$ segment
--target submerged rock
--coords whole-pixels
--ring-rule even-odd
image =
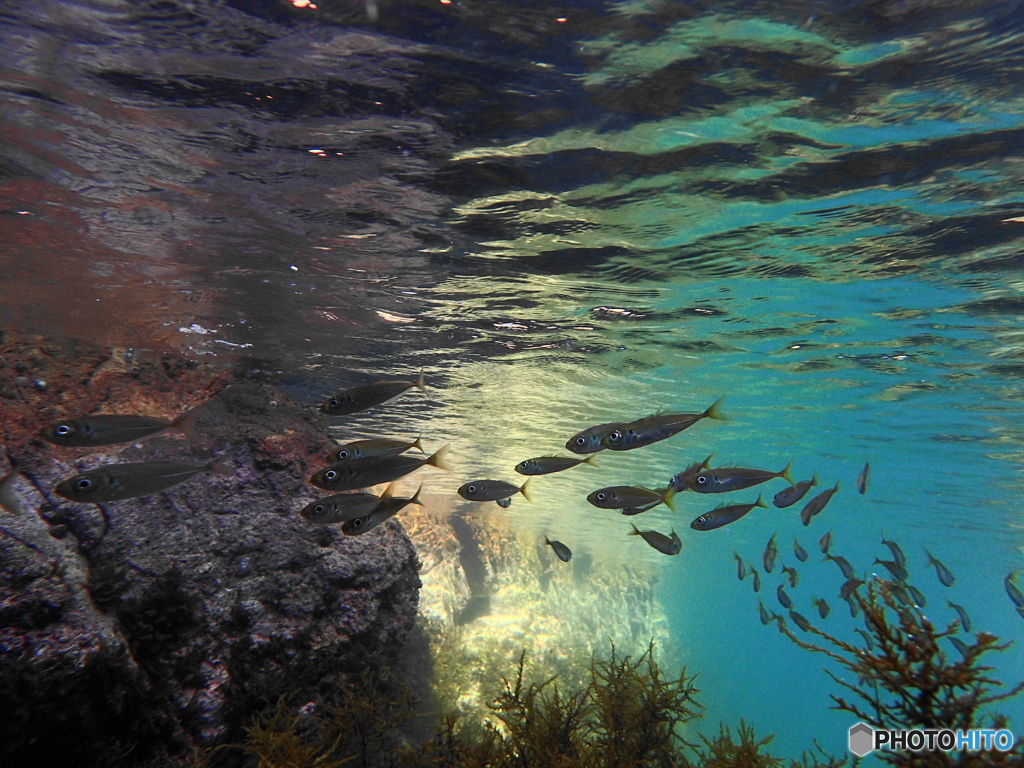
[[[289,401],[263,382],[217,380],[222,390],[199,408],[194,440],[168,433],[100,451],[52,447],[33,437],[44,422],[59,415],[77,415],[93,410],[63,386],[2,403],[8,458],[17,456],[25,475],[15,486],[24,513],[0,518],[0,697],[6,714],[0,721],[0,762],[15,765],[68,763],[109,765],[184,758],[192,746],[238,741],[255,712],[285,695],[298,706],[329,693],[372,660],[393,658],[414,627],[420,586],[415,549],[395,519],[360,537],[347,538],[335,527],[314,526],[297,514],[317,493],[304,482],[311,466],[321,463],[329,441],[326,426],[312,411]],[[163,492],[101,506],[65,501],[51,492],[56,482],[100,463],[174,458],[205,461],[220,452],[229,452],[235,477],[203,475]],[[169,417],[211,394],[196,370],[163,366],[140,377],[123,370],[111,373],[108,412],[155,414],[150,404],[158,400]],[[54,369],[77,362],[54,357]],[[18,359],[18,350],[4,349],[6,360]]]

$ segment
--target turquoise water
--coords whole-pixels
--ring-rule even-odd
[[[216,367],[240,360],[273,373],[287,392],[313,403],[338,386],[425,369],[428,400],[399,402],[373,426],[453,443],[460,476],[429,481],[447,492],[480,471],[510,479],[518,460],[554,451],[584,426],[668,409],[701,410],[722,395],[731,422],[699,424],[677,438],[536,484],[537,502],[497,513],[609,562],[640,558],[657,564],[676,657],[699,675],[708,733],[741,717],[776,737],[774,752],[794,757],[814,740],[841,754],[852,717],[828,709],[835,687],[814,657],[760,623],[749,581],[737,582],[732,549],[754,564],[776,530],[782,563],[793,564],[793,534],[812,555],[791,595],[809,619],[812,595],[828,599],[834,613],[816,624],[853,639],[835,565],[819,562],[816,540],[831,528],[836,551],[869,574],[883,533],[901,543],[935,624],[953,620],[946,596],[967,607],[976,627],[1016,643],[993,663],[1008,684],[1022,677],[1024,628],[1000,582],[1022,564],[1024,477],[1024,257],[1024,103],[1019,86],[1024,10],[1016,1],[964,8],[954,3],[633,3],[385,5],[373,23],[360,3],[301,10],[284,2],[79,4],[72,18],[56,2],[6,5],[0,21],[4,145],[0,157],[2,323],[33,331],[153,348],[174,347]],[[628,523],[583,501],[598,484],[657,483],[713,451],[717,462],[779,469],[792,459],[796,476],[843,488],[806,530],[793,510],[758,510],[725,529],[697,534],[688,522],[718,502],[684,494],[676,515],[661,507],[642,516],[644,527],[679,530],[684,550],[671,560],[626,537]],[[926,546],[956,574],[949,590],[924,563]],[[873,466],[869,492],[857,495],[853,481],[868,458]],[[1024,736],[1024,701],[1001,706]],[[774,610],[778,572],[766,579],[760,598]]]

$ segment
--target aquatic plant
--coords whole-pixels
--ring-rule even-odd
[[[789,630],[781,618],[778,623],[780,631],[801,648],[828,656],[853,675],[854,683],[827,669],[826,673],[853,696],[833,695],[834,708],[846,711],[875,728],[898,730],[921,729],[965,730],[985,727],[985,717],[991,718],[991,727],[1001,729],[1008,723],[1004,715],[986,713],[986,707],[1014,696],[1024,690],[1024,680],[1008,690],[998,691],[1004,684],[990,675],[994,667],[982,665],[981,658],[989,652],[1006,650],[1009,646],[990,633],[977,632],[973,644],[964,644],[960,661],[948,657],[939,642],[958,633],[959,621],[954,621],[939,632],[917,607],[900,603],[891,582],[878,579],[867,584],[866,593],[854,592],[850,598],[859,607],[869,641],[867,648],[858,646],[811,626],[805,631],[821,639],[821,644],[805,641]],[[1019,765],[1023,753],[1020,742],[1010,752],[962,753],[950,752],[879,752],[876,757],[887,763],[903,766]]]

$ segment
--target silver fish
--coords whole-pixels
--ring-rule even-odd
[[[810,488],[818,485],[818,478],[816,472],[810,480],[801,481],[782,490],[775,494],[773,501],[774,506],[778,508],[785,508],[790,506],[801,500],[806,494]]]
[[[572,556],[571,549],[559,541],[554,541],[545,536],[545,543],[551,546],[557,557],[564,562],[569,562]]]
[[[594,426],[580,432],[568,440],[565,445],[566,449],[577,454],[584,454],[595,453],[604,449],[602,442],[611,432],[617,429],[626,427],[627,423],[619,422],[614,422]]]
[[[410,473],[423,466],[429,465],[448,471],[453,469],[446,459],[449,449],[447,444],[426,459],[402,454],[359,458],[332,465],[317,472],[310,478],[310,483],[326,490],[335,491],[354,490],[392,481]]]
[[[583,459],[559,456],[545,456],[525,460],[517,464],[514,469],[517,473],[531,476],[548,474],[563,471],[583,463],[595,466],[593,456]]]
[[[955,576],[949,571],[947,567],[938,560],[926,549],[926,554],[928,558],[927,564],[935,566],[937,577],[944,586],[951,587],[955,582]]]
[[[359,440],[347,443],[343,445],[331,453],[327,461],[332,464],[358,458],[400,454],[413,448],[423,451],[420,436],[415,440],[410,442],[384,438],[378,438]]]
[[[341,526],[343,533],[350,536],[361,535],[376,527],[394,515],[409,504],[423,505],[419,498],[422,488],[422,484],[411,498],[398,498],[393,496],[394,484],[392,482],[381,496],[378,504],[373,510],[366,514],[343,522]]]
[[[532,501],[529,491],[529,486],[532,481],[528,479],[521,487],[504,481],[488,480],[478,480],[463,484],[458,490],[459,495],[470,501],[496,501],[509,498],[516,493],[520,493],[528,501]]]
[[[133,415],[90,415],[82,418],[55,422],[43,428],[39,434],[44,440],[60,446],[77,447],[101,446],[134,441],[150,435],[170,429],[179,430],[188,436],[192,435],[194,409],[173,420]]]
[[[370,408],[383,403],[414,387],[425,390],[422,370],[415,381],[380,380],[370,384],[358,386],[345,390],[333,396],[323,403],[320,408],[322,412],[332,416],[350,415]]]
[[[221,457],[205,464],[182,461],[153,461],[104,465],[82,473],[59,483],[54,489],[58,494],[73,501],[88,503],[98,503],[122,500],[156,493],[186,481],[200,474],[208,472],[229,476],[234,474],[227,464],[228,457]]]
[[[849,580],[854,579],[856,574],[853,568],[845,558],[841,556],[833,556],[830,554],[826,554],[824,560],[827,561],[833,561],[840,569],[846,579]]]
[[[760,495],[754,503],[735,504],[727,506],[723,505],[701,515],[692,521],[691,528],[695,530],[704,531],[716,529],[729,524],[743,517],[755,507],[767,508]]]
[[[906,568],[906,557],[902,550],[897,543],[886,539],[883,533],[883,538],[881,543],[889,548],[893,556],[893,560],[900,566]]]
[[[777,549],[775,543],[776,535],[778,534],[773,533],[767,544],[762,558],[762,562],[766,573],[771,573],[774,567],[777,555]]]
[[[704,418],[728,420],[718,409],[724,397],[718,400],[701,413],[673,413],[657,414],[640,419],[613,430],[602,440],[602,446],[615,451],[625,451],[645,446],[668,438],[686,429]]]
[[[859,474],[856,482],[856,486],[860,494],[865,495],[868,485],[870,470],[869,462],[865,462],[865,465]]]
[[[777,588],[777,596],[778,600],[783,607],[787,609],[792,609],[793,605],[791,599],[785,591],[783,585],[779,584]]]
[[[970,632],[972,628],[972,623],[970,618],[966,611],[963,607],[948,600],[947,599],[947,604],[956,611],[959,617],[962,628],[964,632]]]
[[[594,491],[586,497],[589,503],[603,509],[624,509],[641,507],[658,503],[665,503],[671,510],[676,511],[672,500],[676,492],[668,488],[658,491],[636,486],[611,486]]]
[[[790,461],[783,470],[776,472],[758,469],[730,467],[723,467],[702,471],[690,479],[688,489],[702,493],[721,493],[744,489],[763,483],[776,478],[782,478],[792,483],[790,472],[792,462]]]
[[[311,522],[319,524],[327,524],[340,523],[359,516],[367,514],[379,504],[380,500],[378,496],[367,493],[345,493],[322,498],[308,504],[300,511],[300,515]]]
[[[800,514],[801,520],[805,526],[809,525],[811,519],[822,511],[829,502],[834,494],[839,491],[840,485],[838,480],[833,488],[820,493],[809,501],[802,510]]]
[[[695,462],[671,478],[669,482],[669,487],[676,491],[680,491],[685,490],[691,478],[710,466],[709,463],[714,454],[711,454],[701,462]]]
[[[669,536],[653,530],[640,531],[634,524],[632,532],[627,535],[639,535],[652,547],[662,553],[668,555],[677,555],[681,549],[681,541],[673,529]]]
[[[811,627],[810,622],[800,614],[792,610],[789,611],[789,616],[800,629],[805,632],[810,631]]]
[[[804,549],[798,542],[794,535],[794,540],[793,544],[794,548],[794,553],[797,559],[802,562],[806,562],[808,559],[808,553]]]

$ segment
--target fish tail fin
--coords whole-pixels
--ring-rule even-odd
[[[840,487],[840,482],[841,481],[837,480],[833,489],[833,493],[835,493],[839,491]]]
[[[632,531],[627,534],[628,535],[641,535],[641,533],[637,527],[633,524],[631,522]]]
[[[234,471],[230,464],[231,455],[225,455],[214,459],[207,464],[206,469],[211,472],[225,476],[234,476]]]
[[[582,463],[586,463],[591,466],[597,466],[595,460],[596,458],[596,454],[592,454]]]
[[[425,506],[421,500],[420,502],[420,495],[423,487],[422,482],[413,496],[408,503],[413,504],[420,506]]]
[[[13,485],[20,473],[19,465],[15,462],[12,462],[12,468],[0,481],[0,505],[10,513],[17,516],[21,514],[21,506],[17,497],[14,492]]]
[[[710,468],[710,462],[714,455],[714,452],[705,458],[701,465],[702,469]]]
[[[422,453],[426,453],[423,449],[421,441],[422,435],[419,435],[416,439],[411,445],[409,449],[414,448],[418,450]]]
[[[195,438],[197,434],[195,428],[197,413],[203,404],[200,404],[187,411],[176,418],[169,424],[169,428],[178,430],[190,440]]]
[[[812,476],[812,481],[811,479],[810,487],[812,487],[817,486],[819,482],[818,480],[818,476],[817,472],[814,472]]]
[[[547,545],[551,545],[552,543],[548,536],[546,534],[545,537],[545,544]]]
[[[666,488],[661,497],[663,502],[671,511],[676,512],[677,510],[674,503],[674,497],[677,493],[676,489]]]
[[[387,501],[394,497],[394,493],[395,487],[395,483],[391,481],[385,489],[379,498],[381,502]]]
[[[413,385],[418,388],[425,392],[426,391],[424,381],[424,371],[421,369],[418,376]]]
[[[927,559],[927,565],[934,565],[937,561],[927,548],[925,548]],[[1012,573],[1011,576],[1012,578]]]
[[[763,500],[763,495],[759,495],[758,499],[754,506],[764,508],[769,508],[767,504]]]
[[[446,459],[448,453],[450,449],[450,444],[445,444],[445,445],[429,457],[425,463],[429,464],[445,471],[452,471],[454,468]]]
[[[519,491],[524,497],[528,501],[533,501],[529,493],[529,488],[532,478],[530,478],[520,487]]]
[[[791,474],[792,462],[792,458],[787,464],[783,470],[781,471],[780,476],[792,485],[796,484],[792,478]]]
[[[705,417],[725,421],[730,421],[729,417],[720,411],[720,405],[725,399],[723,395],[715,401],[703,414]]]

